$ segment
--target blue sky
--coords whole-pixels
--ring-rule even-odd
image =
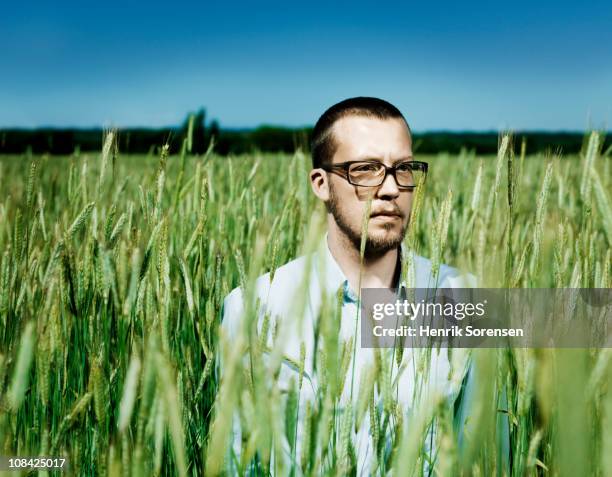
[[[139,6],[126,1],[40,3],[12,2],[3,4],[0,20],[0,126],[158,126],[179,124],[188,112],[204,105],[210,118],[217,118],[223,127],[250,127],[265,123],[291,126],[312,125],[325,108],[344,98],[358,95],[381,96],[401,108],[414,130],[475,130],[508,129],[578,130],[612,126],[612,1],[598,1],[585,3],[545,2],[307,2],[148,2]]]

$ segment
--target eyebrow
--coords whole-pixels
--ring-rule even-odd
[[[393,160],[392,164],[393,166],[399,163],[414,160],[414,156],[406,156]],[[378,157],[366,157],[362,159],[356,159],[359,161],[375,161],[383,163],[385,162],[380,158]]]

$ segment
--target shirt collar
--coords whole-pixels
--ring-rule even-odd
[[[340,288],[345,286],[345,282],[348,290],[348,281],[337,262],[332,255],[328,245],[328,233],[326,233],[321,243],[320,256],[322,257],[321,264],[323,268],[322,271],[323,274],[322,281],[325,291],[333,293],[337,292]]]
[[[327,231],[321,244],[320,252],[322,257],[322,272],[325,276],[321,278],[326,292],[331,293],[336,293],[341,287],[343,291],[344,302],[357,302],[358,298],[351,290],[346,277],[331,253],[328,244],[328,234]],[[400,247],[400,267],[408,257],[409,251],[403,242]],[[399,288],[405,288],[406,284],[403,279]]]

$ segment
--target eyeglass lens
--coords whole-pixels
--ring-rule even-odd
[[[382,184],[385,176],[385,168],[383,164],[370,162],[371,163],[353,163],[349,169],[349,177],[352,183],[357,185],[372,186],[376,186]],[[410,187],[418,185],[424,173],[424,171],[409,162],[397,164],[395,176],[399,186]]]

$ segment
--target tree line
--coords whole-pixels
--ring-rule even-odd
[[[154,153],[161,145],[168,144],[172,154],[180,151],[185,137],[191,133],[191,151],[195,154],[204,154],[212,140],[215,152],[222,155],[248,153],[256,151],[290,153],[299,148],[307,151],[312,128],[293,128],[273,126],[262,126],[251,129],[235,129],[221,128],[218,122],[214,120],[207,124],[205,111],[201,109],[197,113],[189,115],[182,125],[172,128],[126,128],[118,131],[117,144],[120,152],[134,154]],[[97,151],[101,149],[104,132],[102,128],[85,129],[71,128],[48,128],[26,129],[0,129],[0,154],[22,154],[27,153],[40,154],[69,155],[77,151]],[[499,135],[496,131],[470,132],[434,131],[414,134],[414,149],[423,155],[444,152],[455,154],[463,150],[473,151],[479,154],[493,154],[497,152]],[[577,153],[583,148],[585,132],[519,132],[514,133],[515,143],[525,144],[526,153],[549,152]],[[609,134],[603,146],[604,151],[612,146]]]

